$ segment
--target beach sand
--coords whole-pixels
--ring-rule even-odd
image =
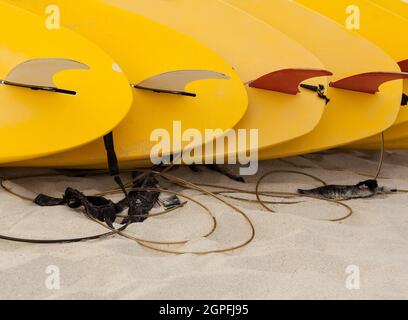
[[[354,215],[342,222],[328,222],[345,214],[344,208],[321,201],[307,200],[299,204],[270,206],[276,213],[267,212],[260,204],[228,200],[246,213],[253,222],[256,232],[255,240],[244,248],[229,253],[202,255],[187,254],[181,255],[164,254],[144,248],[137,243],[119,236],[94,241],[70,244],[38,245],[0,241],[0,298],[5,299],[326,299],[406,299],[408,295],[408,194],[395,194],[345,202],[354,209]],[[186,251],[217,249],[240,244],[250,236],[250,229],[242,216],[216,199],[201,195],[194,191],[182,191],[207,205],[218,221],[217,231],[208,238],[202,238],[211,227],[211,221],[203,209],[190,201],[185,207],[167,215],[149,219],[145,223],[129,227],[129,233],[145,239],[164,241],[191,240],[185,245],[160,247]],[[254,190],[257,179],[269,170],[297,170],[315,175],[331,184],[354,184],[376,174],[379,154],[345,151],[332,151],[326,153],[261,163],[258,177],[248,177],[246,184],[239,183],[206,169],[198,174],[182,167],[171,174],[195,182],[224,185]],[[42,208],[0,190],[0,233],[17,237],[46,238],[67,238],[84,236],[106,232],[104,228],[87,219],[79,212],[64,207]],[[18,181],[25,189],[60,196],[68,185],[90,193],[106,190],[114,186],[109,176],[94,178],[44,178]],[[408,189],[408,152],[387,152],[379,184],[389,187]],[[310,188],[320,186],[318,182],[303,176],[285,173],[274,175],[265,179],[260,190],[294,192],[299,188]],[[0,174],[7,177],[27,173],[20,169],[1,169]],[[59,282],[50,287],[49,276],[58,276]],[[350,276],[354,285],[350,287]]]

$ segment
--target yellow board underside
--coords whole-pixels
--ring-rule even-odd
[[[404,149],[408,148],[408,126],[404,125],[395,125],[388,130],[384,132],[385,143],[386,149]],[[405,19],[408,19],[408,3],[400,0],[371,0],[372,3],[394,14],[399,15]],[[381,147],[381,145],[374,136],[368,143],[364,140],[360,145],[360,143],[353,145],[354,148],[361,149],[377,149]],[[400,36],[400,41],[395,43],[405,45],[405,41],[403,39],[404,35]],[[408,81],[405,81],[404,93],[408,93]],[[407,48],[405,58],[400,60],[408,60],[408,50]],[[405,112],[406,112],[407,108],[408,107],[404,106]],[[406,26],[404,30],[408,30]]]
[[[401,16],[402,17],[407,18],[408,16],[408,2],[403,0],[371,0],[369,1],[395,14],[397,14]],[[403,38],[403,36],[400,37]]]
[[[152,19],[196,39],[215,51],[231,63],[244,82],[248,82],[273,71],[289,68],[307,68],[318,69],[327,68],[318,59],[298,43],[288,37],[283,33],[244,12],[218,0],[175,0],[171,1],[155,0],[112,0],[107,2]],[[249,100],[249,108],[244,118],[236,125],[234,129],[259,129],[259,149],[263,149],[286,142],[308,133],[316,127],[320,120],[325,107],[325,101],[317,97],[316,93],[303,90],[301,94],[295,96],[252,88],[248,88]],[[327,77],[320,77],[307,82],[315,85],[322,84],[327,87]]]
[[[327,1],[309,0],[298,0],[297,2],[301,3],[331,18],[343,26],[348,32],[359,34],[371,41],[386,52],[397,62],[404,60],[408,58],[408,42],[403,40],[403,36],[404,30],[408,30],[408,20],[390,10],[387,10],[369,1],[365,0],[350,1],[346,0]],[[408,108],[401,107],[398,117],[394,125],[385,132],[385,141],[408,137]],[[352,145],[350,147],[358,147],[367,144],[375,143],[377,138],[375,136]],[[404,80],[404,92],[408,94],[408,80]],[[371,60],[371,56],[367,54],[367,60]],[[386,1],[391,3],[394,1],[388,0]]]
[[[289,36],[298,41],[318,57],[334,75],[331,80],[336,81],[357,74],[375,71],[399,71],[398,66],[391,57],[370,42],[356,35],[346,31],[336,23],[298,4],[284,0],[228,0],[228,2],[244,10],[283,31]],[[315,152],[336,147],[374,135],[385,130],[395,123],[399,111],[403,81],[396,81],[383,84],[380,94],[372,95],[330,88],[326,91],[331,101],[327,106],[319,124],[313,132],[300,138],[264,151],[260,154],[260,159],[267,159],[283,157]]]
[[[12,2],[43,16],[47,5],[56,5],[60,8],[62,22],[67,26],[90,39],[115,58],[125,72],[131,83],[136,84],[143,80],[162,73],[177,70],[209,70],[223,73],[229,76],[231,80],[206,80],[194,82],[187,86],[187,91],[197,93],[197,98],[155,93],[139,90],[133,90],[134,100],[133,106],[127,117],[114,131],[117,156],[120,162],[133,161],[149,158],[152,147],[158,143],[151,139],[151,133],[157,129],[165,129],[173,139],[173,121],[181,121],[182,130],[194,128],[203,133],[205,129],[218,129],[227,130],[233,128],[246,112],[248,104],[248,96],[242,81],[232,67],[215,53],[196,41],[139,15],[109,5],[97,0],[74,1],[62,0],[16,0]],[[14,164],[20,166],[69,167],[103,167],[106,163],[106,154],[102,140],[93,143],[66,153],[33,161]],[[175,148],[170,151],[177,152],[181,150]]]
[[[64,70],[54,75],[54,83],[60,88],[78,92],[76,96],[43,91],[36,91],[24,88],[0,85],[0,134],[1,138],[0,163],[30,159],[68,150],[96,140],[110,131],[125,117],[131,107],[132,95],[128,81],[123,73],[114,70],[115,63],[110,57],[89,41],[65,28],[47,29],[45,20],[30,13],[10,5],[0,2],[0,19],[4,26],[0,31],[0,79],[4,80],[11,70],[21,63],[34,59],[63,59],[74,60],[87,65],[89,70]],[[41,78],[41,75],[33,75],[33,78]]]

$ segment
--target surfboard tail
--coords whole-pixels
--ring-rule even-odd
[[[272,91],[293,95],[300,93],[299,87],[302,82],[306,80],[318,77],[334,75],[330,71],[318,69],[283,69],[281,70],[275,71],[265,75],[249,83],[249,87]]]
[[[368,73],[364,73],[345,78],[329,84],[330,87],[340,89],[369,94],[374,94],[380,91],[380,86],[385,83],[391,81],[404,79],[408,79],[408,73],[402,72],[372,72]]]

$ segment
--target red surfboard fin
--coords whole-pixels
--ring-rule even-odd
[[[380,91],[379,89],[381,85],[385,83],[390,81],[404,79],[408,79],[408,73],[400,72],[370,72],[356,75],[349,77],[343,79],[335,82],[330,83],[330,87],[363,93],[374,94]]]
[[[313,69],[282,69],[265,75],[249,83],[249,87],[255,88],[279,92],[282,93],[294,95],[300,93],[299,87],[302,82],[309,79],[317,77],[325,76],[329,76],[334,75],[329,71],[325,70]]]
[[[401,71],[406,72],[408,72],[408,59],[406,60],[404,60],[398,63],[401,69]]]

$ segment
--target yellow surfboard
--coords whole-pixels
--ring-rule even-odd
[[[309,77],[315,71],[322,76],[330,73],[324,71],[325,67],[317,58],[304,48],[281,32],[238,9],[218,0],[176,0],[172,1],[154,0],[114,0],[108,2],[135,14],[142,15],[190,36],[196,39],[216,52],[232,64],[243,81],[248,84],[247,89],[249,97],[249,108],[243,119],[235,126],[235,130],[259,129],[259,150],[280,144],[308,133],[316,127],[320,120],[325,107],[326,101],[318,97],[317,93],[302,89],[297,95],[298,84],[295,80],[289,91],[293,90],[292,94],[284,93],[286,88],[279,88],[282,83],[286,84],[296,78],[302,80]],[[311,85],[327,87],[327,77],[319,77],[308,80]]]
[[[385,141],[385,148],[388,150],[404,150],[408,149],[408,138],[406,138],[404,139],[395,140],[389,141]],[[370,150],[376,149],[378,150],[381,146],[380,142],[376,144],[370,145],[363,149],[372,149]]]
[[[232,4],[261,19],[271,25],[283,31],[288,35],[302,44],[318,57],[334,75],[331,84],[326,93],[331,100],[326,108],[322,119],[314,131],[300,138],[270,149],[261,152],[260,159],[266,159],[283,157],[315,152],[336,147],[371,136],[383,131],[393,125],[399,112],[402,88],[402,80],[393,81],[382,84],[381,78],[384,72],[389,72],[390,77],[400,71],[394,60],[378,48],[366,40],[356,35],[351,34],[332,21],[298,4],[284,0],[227,0]],[[381,84],[380,92],[376,92],[371,89],[361,87],[368,83],[376,83],[375,90]],[[357,91],[371,92],[370,94]],[[324,1],[332,3],[336,1]]]
[[[202,133],[207,129],[216,129],[229,130],[242,118],[246,111],[248,103],[247,93],[242,81],[232,67],[216,54],[194,40],[141,16],[96,0],[76,1],[60,0],[10,1],[43,16],[49,6],[53,6],[60,11],[62,20],[65,25],[83,35],[101,47],[119,62],[133,87],[134,102],[130,112],[126,118],[114,131],[117,157],[121,163],[131,161],[137,165],[139,160],[144,165],[150,162],[150,152],[157,143],[151,136],[156,129],[164,130],[170,134],[171,138],[178,138],[173,131],[175,122],[180,123],[183,131],[192,128]],[[95,168],[106,165],[106,156],[103,141],[101,140],[69,152],[37,160],[11,165],[18,166],[72,167]],[[187,143],[178,145],[169,151],[178,153]]]
[[[391,56],[397,62],[408,59],[408,42],[402,40],[403,30],[408,30],[408,20],[367,0],[359,0],[351,2],[346,0],[326,1],[322,4],[322,1],[314,0],[298,0],[297,2],[301,3],[333,19],[342,25],[349,32],[361,35],[381,48]],[[396,123],[388,130],[384,133],[385,141],[408,137],[408,108],[401,107]],[[360,147],[378,141],[378,135],[371,138],[364,140],[352,145],[352,147]],[[404,80],[404,92],[408,94],[408,80]],[[392,1],[386,1],[392,3]]]
[[[89,41],[65,28],[60,28],[52,31],[48,30],[44,20],[28,12],[0,1],[0,18],[3,24],[0,34],[0,132],[1,141],[0,163],[30,159],[68,150],[85,144],[95,140],[106,134],[121,122],[131,108],[132,94],[126,77],[114,60]]]
[[[384,146],[386,150],[399,150],[408,149],[408,138],[401,138],[403,139],[391,140],[384,140]],[[380,150],[382,147],[382,139],[380,135],[378,135],[377,140],[378,141],[374,141],[371,143],[362,145],[358,145],[355,149],[360,150]]]
[[[395,125],[391,128],[385,132],[385,147],[388,149],[408,149],[408,127],[403,124]],[[390,12],[395,15],[399,15],[405,19],[408,19],[408,2],[397,0],[372,0],[371,2],[385,10]],[[373,150],[381,148],[381,136],[376,138],[370,139],[369,143],[364,143],[353,145],[353,147],[360,149],[369,149]],[[405,59],[401,63],[402,71],[408,71],[408,49]],[[407,96],[408,92],[408,82],[405,82],[404,92]],[[405,45],[404,41],[400,41],[399,44]],[[402,107],[405,109],[408,107],[406,105]],[[405,110],[401,112],[407,113],[407,111]],[[404,30],[408,30],[406,26]],[[406,104],[406,100],[404,103]]]
[[[371,2],[386,9],[393,13],[401,16],[407,19],[408,15],[408,2],[404,0],[370,0],[370,2]]]

